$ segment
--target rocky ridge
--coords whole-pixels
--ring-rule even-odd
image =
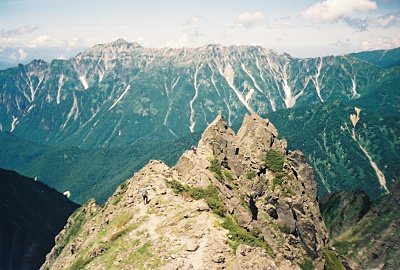
[[[328,245],[328,235],[320,213],[316,195],[316,186],[311,168],[300,151],[288,151],[286,141],[278,139],[278,133],[273,124],[255,114],[245,116],[241,129],[235,134],[220,114],[204,132],[196,150],[187,150],[174,167],[170,168],[160,161],[152,161],[119,188],[103,207],[96,206],[93,200],[89,202],[71,216],[67,225],[57,238],[57,242],[41,269],[106,269],[111,268],[124,269],[299,269],[310,265],[319,270],[337,262],[343,270],[343,265]],[[142,187],[148,187],[150,201],[146,206],[139,193]]]

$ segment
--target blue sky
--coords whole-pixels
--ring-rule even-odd
[[[300,57],[308,57],[343,54],[350,52],[377,49],[386,49],[400,46],[400,0],[322,0],[318,1],[304,0],[240,0],[204,0],[200,1],[184,0],[157,0],[153,1],[103,0],[1,0],[0,5],[0,61],[18,61],[23,62],[33,58],[70,58],[79,51],[99,43],[105,43],[120,38],[137,42],[146,47],[197,47],[205,44],[216,43],[227,45],[259,45]]]

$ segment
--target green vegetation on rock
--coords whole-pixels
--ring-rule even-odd
[[[215,178],[216,178],[221,181],[223,178],[222,170],[221,168],[221,164],[217,157],[211,157],[210,160],[210,165],[209,170],[214,173]]]
[[[181,194],[186,194],[197,200],[200,199],[204,199],[212,211],[220,217],[224,217],[226,213],[226,208],[223,202],[220,198],[218,189],[216,186],[210,185],[206,188],[196,187],[190,187],[186,185],[181,184],[178,180],[173,180],[171,181],[167,181],[167,185],[169,185],[176,193]]]
[[[307,258],[308,259],[306,259],[299,265],[302,270],[314,270],[315,268],[311,260]]]
[[[326,260],[326,269],[329,270],[345,270],[345,268],[342,264],[338,257],[337,257],[335,253],[327,248],[324,248],[323,251],[324,256]]]
[[[265,164],[269,170],[273,171],[274,172],[281,172],[283,169],[283,165],[285,161],[285,159],[283,155],[277,151],[275,150],[269,150],[266,155],[265,159],[264,160]]]
[[[229,234],[232,236],[231,241],[232,239],[231,245],[234,251],[235,251],[240,244],[244,244],[255,247],[259,247],[264,248],[264,249],[271,254],[273,253],[271,248],[268,244],[268,243],[263,240],[257,235],[257,231],[252,231],[250,232],[245,229],[239,225],[238,224],[237,222],[230,217],[226,217],[223,222],[222,225],[225,229],[229,230]]]

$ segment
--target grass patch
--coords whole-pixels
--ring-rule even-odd
[[[272,254],[272,250],[270,246],[264,241],[257,236],[255,235],[259,232],[250,232],[243,228],[230,218],[225,218],[224,222],[222,223],[222,227],[226,228],[225,229],[229,230],[229,234],[232,235],[232,239],[231,246],[235,252],[237,248],[240,244],[244,244],[255,247],[259,247],[263,248],[269,252],[269,254]]]
[[[196,187],[191,187],[181,184],[178,180],[173,179],[172,181],[167,181],[167,185],[171,187],[175,193],[182,194],[186,194],[193,198],[197,200],[201,199],[205,199],[206,202],[211,210],[216,214],[224,218],[226,212],[226,208],[223,202],[219,196],[219,192],[217,186],[210,185],[206,188]]]
[[[128,223],[131,219],[132,217],[130,213],[122,213],[122,214],[115,218],[111,223],[111,227],[114,227],[118,229],[122,227]]]
[[[128,227],[126,228],[125,228],[112,234],[109,239],[111,243],[112,242],[116,240],[127,233],[133,229],[134,228]]]
[[[284,180],[280,177],[275,177],[274,179],[273,177],[272,184],[272,191],[274,191],[276,186],[278,185],[282,185],[283,181]]]
[[[232,182],[233,180],[233,175],[231,171],[226,169],[223,171],[223,175],[226,180],[228,180],[228,182]]]
[[[343,241],[344,242],[337,242],[332,245],[341,253],[339,254],[349,254],[350,250],[351,252],[352,247],[351,243]]]
[[[266,155],[264,162],[268,169],[269,169],[274,172],[279,172],[283,171],[283,165],[285,160],[284,156],[280,153],[274,150],[269,150]]]
[[[326,260],[326,269],[329,270],[345,270],[345,268],[342,264],[338,258],[335,253],[326,248],[324,248],[323,251],[324,256]]]
[[[113,202],[112,204],[115,206],[116,205],[118,205],[121,200],[123,196],[123,194],[122,194],[118,196],[117,196]]]
[[[287,186],[283,188],[282,191],[283,196],[288,197],[289,197],[289,195],[293,196],[297,194],[289,187]]]
[[[247,171],[245,175],[248,180],[249,180],[253,179],[256,175],[257,174],[253,171]]]
[[[80,270],[82,269],[94,259],[92,258],[86,258],[78,257],[76,261],[70,266],[69,270]]]
[[[303,270],[313,270],[315,269],[313,264],[311,260],[310,259],[306,259],[298,266]]]
[[[221,164],[220,162],[217,158],[213,156],[210,160],[210,164],[209,171],[213,172],[214,175],[220,182],[223,178],[221,166]]]
[[[285,224],[275,223],[270,219],[269,214],[268,216],[267,214],[268,220],[270,220],[270,224],[269,225],[274,228],[278,230],[282,233],[286,234],[290,234],[291,232],[290,228]]]
[[[73,224],[68,230],[60,246],[60,250],[61,250],[73,239],[75,239],[78,234],[81,230],[86,221],[85,214],[86,213],[82,211],[82,207],[77,210],[72,214]]]
[[[161,260],[151,252],[151,246],[150,242],[146,242],[135,251],[129,255],[129,265],[134,266],[131,268],[136,269],[153,269],[159,267],[161,263]]]

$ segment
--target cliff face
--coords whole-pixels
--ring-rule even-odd
[[[119,269],[295,269],[315,266],[318,270],[335,263],[343,267],[333,251],[329,250],[327,243],[327,232],[321,216],[316,198],[316,187],[312,170],[306,163],[303,154],[297,151],[288,151],[286,140],[279,140],[277,130],[270,122],[254,114],[245,116],[242,126],[236,135],[230,128],[220,114],[205,131],[196,149],[186,151],[174,167],[170,168],[161,162],[152,161],[121,186],[101,209],[93,201],[89,202],[71,216],[66,227],[57,238],[57,242],[41,269],[55,269],[74,268],[101,269],[113,267]],[[147,188],[150,201],[145,205],[139,193],[143,186]]]

